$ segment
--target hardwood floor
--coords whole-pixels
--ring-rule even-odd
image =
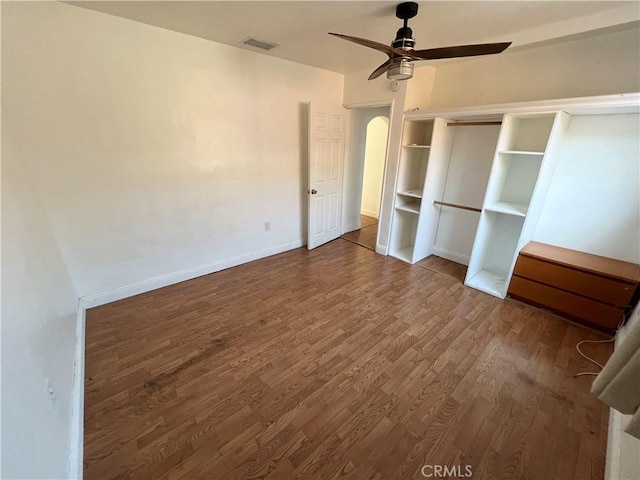
[[[377,240],[378,222],[376,218],[363,215],[360,215],[361,223],[361,229],[349,232],[340,237],[344,239],[369,249],[375,251],[376,244]]]
[[[592,377],[574,377],[574,373],[591,368],[574,349],[577,341],[604,337],[508,299],[503,301],[464,286],[457,278],[379,255],[340,239],[312,251],[299,249],[87,311],[84,473],[87,479],[135,478],[154,479],[420,479],[423,465],[471,468],[473,479],[603,479],[608,409],[589,393]],[[606,361],[611,345],[586,346],[597,360]]]
[[[450,261],[434,255],[432,255],[416,263],[417,266],[431,270],[435,272],[451,276],[463,284],[466,275],[467,267],[463,265]]]

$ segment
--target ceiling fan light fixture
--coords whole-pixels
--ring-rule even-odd
[[[397,5],[396,10],[396,17],[403,20],[403,25],[397,32],[395,39],[390,46],[371,40],[335,33],[329,34],[340,38],[382,52],[388,56],[388,60],[375,69],[367,79],[373,80],[379,77],[386,71],[387,78],[396,82],[412,78],[414,69],[413,62],[417,61],[467,57],[496,54],[500,53],[510,46],[512,42],[453,46],[418,50],[414,50],[415,43],[412,30],[408,26],[408,20],[417,15],[419,5],[415,2],[404,2]]]
[[[401,81],[402,80],[407,80],[413,77],[414,66],[410,58],[406,57],[400,57],[402,58],[395,59],[388,68],[387,73],[387,78],[391,80]]]

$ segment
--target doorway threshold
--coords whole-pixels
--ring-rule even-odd
[[[343,234],[341,238],[366,248],[370,250],[375,251],[376,242],[377,238],[378,222],[376,218],[363,215],[360,215],[361,223],[361,229]]]

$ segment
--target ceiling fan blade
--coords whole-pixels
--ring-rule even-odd
[[[430,60],[452,58],[485,55],[501,53],[512,44],[510,42],[483,44],[472,45],[468,45],[448,47],[420,50],[417,51],[413,50],[408,51],[407,55],[417,60]]]
[[[391,62],[391,58],[377,68],[369,77],[368,80],[372,80],[379,77],[382,73],[386,72]]]
[[[391,58],[397,56],[401,56],[405,55],[405,53],[390,46],[376,42],[371,40],[355,37],[334,33],[329,33],[329,34],[352,42],[361,45],[378,50],[386,54]]]

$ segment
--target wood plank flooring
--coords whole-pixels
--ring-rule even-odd
[[[363,215],[360,215],[361,223],[361,229],[346,233],[340,237],[344,239],[374,251],[377,243],[378,220],[376,218]]]
[[[471,467],[472,479],[603,479],[608,410],[589,393],[592,377],[574,377],[575,372],[592,369],[573,348],[580,339],[603,339],[597,334],[511,300],[503,301],[463,286],[459,279],[419,266],[412,266],[339,239],[311,252],[299,249],[87,311],[84,474],[87,479],[139,478],[144,479],[420,479],[422,465]],[[611,345],[584,346],[597,360],[606,361]]]
[[[424,268],[456,278],[459,282],[463,283],[466,275],[467,267],[463,265],[450,261],[434,255],[432,255],[414,264],[420,267]]]

